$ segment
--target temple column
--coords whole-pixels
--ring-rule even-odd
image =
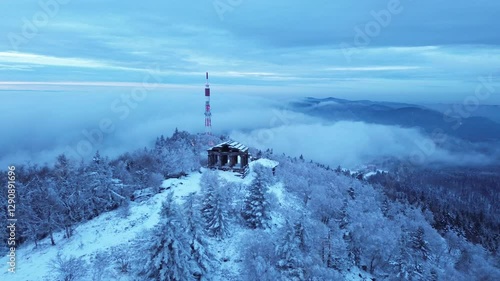
[[[218,158],[216,154],[213,154],[212,157],[212,166],[215,166],[217,164]]]
[[[234,162],[233,166],[235,166],[239,163],[238,158],[238,154],[235,154],[234,157]]]
[[[244,167],[246,165],[245,162],[245,158],[244,154],[240,154],[241,161],[241,165],[239,166]]]
[[[223,166],[227,164],[228,162],[228,154],[226,153],[221,153],[220,157],[221,159],[221,166]]]
[[[214,159],[214,157],[213,153],[209,153],[208,158],[208,167],[210,167],[214,166],[215,163]]]

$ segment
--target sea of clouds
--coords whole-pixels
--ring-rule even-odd
[[[98,89],[93,92],[68,92],[59,91],[2,93],[2,102],[0,106],[3,133],[0,139],[0,166],[25,163],[52,163],[57,155],[64,153],[75,159],[90,159],[97,149],[102,154],[112,157],[151,145],[159,135],[169,136],[176,128],[194,133],[204,132],[204,95],[194,88],[178,89],[153,89],[148,92]],[[292,156],[300,156],[332,166],[356,167],[386,157],[414,160],[419,163],[440,161],[445,162],[457,162],[484,163],[488,161],[487,156],[464,152],[451,152],[443,147],[433,146],[433,140],[417,129],[347,121],[331,122],[293,111],[287,105],[291,97],[260,94],[234,94],[227,92],[212,95],[212,121],[214,134],[227,134],[236,140],[259,149],[271,148],[278,153],[285,153]]]

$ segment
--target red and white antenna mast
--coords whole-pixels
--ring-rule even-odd
[[[209,76],[208,72],[206,72],[206,76],[205,95],[206,100],[205,109],[205,130],[206,134],[211,134],[211,116],[210,97],[210,93]]]

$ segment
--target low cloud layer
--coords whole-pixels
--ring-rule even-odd
[[[5,134],[0,140],[0,166],[27,163],[52,163],[58,154],[65,153],[71,157],[88,159],[98,150],[104,155],[114,157],[122,153],[152,145],[156,137],[162,134],[169,137],[176,128],[194,133],[204,132],[204,98],[202,90],[189,88],[173,89],[151,89],[143,92],[136,88],[112,92],[98,88],[93,92],[74,92],[70,94],[56,91],[39,93],[27,92],[18,92],[3,98],[5,102],[0,105],[0,116]],[[333,166],[340,165],[348,167],[354,167],[386,157],[410,159],[425,163],[433,161],[479,163],[487,163],[487,157],[473,154],[452,153],[445,149],[432,146],[432,141],[415,129],[406,129],[392,126],[376,125],[357,122],[339,122],[331,124],[318,119],[288,110],[282,105],[291,100],[285,96],[272,100],[263,96],[214,92],[212,100],[214,134],[230,134],[232,138],[261,149],[273,148],[277,152],[298,156],[302,154],[307,158]]]
[[[333,124],[323,124],[319,123],[307,124],[289,124],[269,129],[260,129],[247,133],[236,131],[231,134],[232,137],[260,149],[273,148],[274,152],[283,153],[297,157],[301,155],[309,159],[335,167],[339,165],[344,167],[355,168],[365,164],[375,162],[387,157],[409,160],[414,164],[440,163],[469,164],[486,164],[491,161],[487,156],[474,153],[462,152],[453,153],[443,148],[437,147],[431,139],[416,129],[364,123],[360,122],[341,121]]]
[[[0,140],[0,165],[8,165],[16,163],[51,163],[59,153],[65,153],[74,158],[88,158],[98,150],[104,155],[113,156],[129,151],[152,145],[158,135],[170,136],[176,128],[194,133],[204,132],[204,107],[205,99],[202,85],[195,90],[191,88],[144,90],[140,88],[123,89],[112,92],[108,89],[96,88],[94,92],[75,92],[70,93],[54,91],[38,93],[28,92],[17,92],[3,96],[0,105],[0,117],[3,122],[2,127],[5,133]],[[280,102],[255,95],[241,95],[214,91],[212,102],[213,115],[212,119],[214,134],[224,134],[235,129],[248,130],[272,127],[275,117],[274,111]],[[308,119],[299,113],[300,119]]]

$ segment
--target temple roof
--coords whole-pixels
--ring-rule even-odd
[[[218,150],[224,148],[234,149],[238,150],[242,152],[246,152],[248,151],[248,147],[238,142],[234,141],[225,141],[227,142],[223,142],[209,149],[210,150]]]

